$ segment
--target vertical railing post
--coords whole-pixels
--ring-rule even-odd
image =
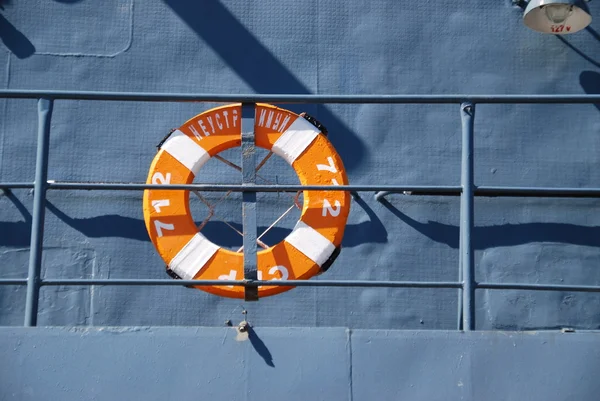
[[[47,181],[50,126],[51,118],[53,107],[53,99],[42,98],[38,100],[38,123],[37,146],[33,207],[31,233],[29,267],[28,271],[24,326],[35,326],[37,322],[42,256]]]
[[[462,294],[462,302],[463,330],[474,330],[475,324],[474,290],[475,286],[474,281],[474,256],[472,239],[472,235],[474,224],[474,127],[475,105],[469,102],[463,102],[460,107],[461,112],[462,134],[461,186],[462,185],[460,220],[460,257],[463,287]]]
[[[257,280],[257,228],[256,205],[256,192],[242,192],[243,202],[242,211],[243,229],[244,280]],[[242,184],[250,186],[255,185],[256,179],[256,160],[254,127],[255,121],[255,103],[243,103],[242,108],[241,151],[242,153]],[[254,301],[258,300],[258,286],[245,286],[245,301]]]
[[[462,287],[458,289],[457,315],[457,330],[463,330],[463,289]],[[458,281],[462,283],[463,279],[463,275],[462,252],[463,245],[462,244],[462,232],[459,235],[459,264]]]

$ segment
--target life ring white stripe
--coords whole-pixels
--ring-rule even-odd
[[[320,233],[308,225],[301,221],[298,221],[294,229],[285,239],[286,241],[307,257],[320,266],[321,266],[325,263],[335,250],[335,245]]]
[[[302,117],[298,117],[282,135],[275,142],[272,147],[273,152],[287,161],[290,165],[306,150],[319,134],[318,129]]]
[[[189,137],[179,130],[175,130],[161,148],[163,149],[191,171],[195,176],[203,165],[210,159],[210,154],[193,140]]]
[[[196,233],[192,239],[175,255],[168,267],[184,280],[192,280],[196,275],[207,263],[217,251],[220,247],[213,243],[200,233]]]

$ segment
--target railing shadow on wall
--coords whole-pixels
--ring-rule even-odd
[[[573,224],[544,222],[546,223],[539,223],[506,224],[489,226],[474,226],[473,231],[473,248],[478,251],[495,247],[512,246],[538,242],[551,242],[575,245],[600,247],[600,226],[585,226]],[[417,231],[436,242],[441,243],[455,249],[459,249],[459,226],[441,223],[433,221],[421,222],[410,217],[401,211],[385,198],[379,201],[391,212],[403,222]]]
[[[130,239],[138,241],[150,242],[144,220],[117,214],[106,214],[94,217],[76,218],[70,216],[46,199],[46,209],[57,217],[64,223],[89,238],[105,238],[109,237]],[[346,225],[342,247],[349,248],[368,243],[376,243],[383,244],[388,241],[388,233],[380,219],[366,202],[359,197],[354,197],[354,204],[360,207],[369,219],[359,223]],[[11,190],[5,190],[4,195],[17,209],[24,220],[14,222],[0,221],[0,231],[12,234],[0,237],[0,246],[17,247],[27,247],[31,239],[31,228],[32,216],[27,208]],[[230,248],[239,248],[242,244],[241,238],[229,235],[232,227],[241,232],[243,227],[240,223],[229,221],[209,221],[201,231],[208,239],[213,239],[223,246]],[[288,228],[278,227],[269,228],[269,235],[274,238],[285,238],[292,230]],[[259,232],[265,232],[268,227],[258,225]],[[269,243],[269,236],[265,236],[265,242]],[[201,222],[197,221],[195,225],[199,226]]]
[[[144,221],[140,219],[114,214],[83,218],[73,218],[50,202],[46,201],[47,210],[69,226],[89,238],[99,238],[112,237],[136,240],[146,242],[150,241]],[[342,247],[354,247],[366,243],[387,243],[387,231],[379,218],[363,199],[356,198],[354,203],[362,208],[370,220],[354,224],[350,224],[346,226]],[[7,190],[5,194],[7,198],[19,211],[24,220],[15,222],[8,222],[0,221],[0,231],[12,234],[0,237],[0,246],[23,247],[30,245],[30,234],[32,218],[31,214],[19,199],[12,192]],[[242,246],[241,238],[230,236],[231,230],[227,224],[239,231],[243,228],[240,223],[232,222],[209,221],[202,230],[203,234],[209,239],[214,238],[223,246],[232,248]],[[273,227],[269,231],[275,238],[285,238],[292,230],[287,228]],[[259,232],[264,232],[268,228],[265,226],[257,226]],[[269,237],[265,237],[265,242],[269,243]],[[196,225],[201,224],[197,220]]]
[[[376,287],[405,288],[441,288],[456,289],[460,292],[459,327],[463,330],[474,330],[475,307],[474,294],[476,289],[594,292],[600,292],[600,286],[476,282],[474,274],[474,251],[479,244],[474,238],[474,197],[529,197],[600,198],[600,188],[555,188],[474,186],[474,124],[476,103],[509,104],[537,103],[548,104],[582,103],[593,104],[600,103],[600,95],[359,95],[355,96],[335,95],[235,95],[78,92],[0,90],[0,98],[38,98],[38,133],[35,182],[0,182],[0,189],[9,193],[11,189],[23,188],[34,189],[33,210],[31,217],[30,255],[27,279],[14,279],[0,278],[0,285],[27,285],[24,326],[36,326],[40,286],[73,285],[169,285],[218,286],[224,283],[219,280],[101,279],[42,279],[40,275],[45,213],[47,207],[60,217],[61,212],[47,202],[46,191],[51,190],[138,191],[148,189],[193,190],[219,192],[230,191],[246,193],[269,192],[294,192],[310,190],[373,192],[376,199],[390,209],[386,196],[393,193],[406,193],[423,196],[459,196],[461,203],[458,247],[460,255],[459,269],[460,279],[456,282],[343,280],[286,280],[268,281],[256,280],[246,273],[243,280],[227,281],[228,285],[245,287],[246,294],[254,292],[260,285],[279,286]],[[244,124],[250,127],[254,126],[254,116],[243,110],[253,110],[256,103],[325,103],[351,104],[370,103],[411,104],[455,104],[462,123],[461,186],[349,185],[330,186],[274,185],[171,184],[62,182],[49,181],[47,177],[50,129],[50,124],[54,101],[63,99],[117,101],[156,102],[191,101],[202,102],[242,102]],[[597,231],[596,227],[584,228],[570,225],[548,226],[544,223],[545,228],[552,228],[546,235],[558,240],[588,243],[581,239],[585,236],[593,236]],[[416,222],[400,212],[391,210],[400,218],[417,229],[427,232],[426,226]],[[456,246],[448,237],[457,235],[456,226],[448,226],[442,239]],[[13,202],[23,215],[27,215],[26,208],[12,197]],[[567,238],[556,233],[564,228],[575,236]],[[249,255],[245,250],[244,264]],[[355,201],[360,204],[360,197],[355,196]],[[244,198],[243,203],[255,201]],[[370,217],[376,217],[366,210]]]
[[[473,246],[476,251],[496,247],[521,245],[536,242],[551,242],[575,245],[600,247],[600,226],[584,226],[575,224],[542,222],[536,223],[507,224],[488,226],[474,226]],[[143,220],[115,214],[84,218],[73,218],[47,200],[45,208],[66,224],[89,238],[102,238],[111,237],[129,239],[146,242],[150,241]],[[453,249],[459,249],[459,226],[431,221],[421,222],[412,218],[398,209],[392,202],[384,198],[379,202],[400,220],[420,233],[435,242],[444,244]],[[369,221],[347,225],[342,245],[344,247],[353,247],[367,243],[387,243],[387,231],[379,218],[363,199],[355,198],[355,204],[359,205],[369,217]],[[11,233],[0,238],[0,246],[17,247],[25,247],[29,245],[32,216],[25,206],[12,192],[7,190],[5,195],[23,216],[23,221],[13,222],[0,221],[0,232]],[[242,240],[229,236],[230,228],[223,222],[209,221],[203,229],[203,234],[209,238],[217,238],[223,247],[240,247]],[[275,227],[271,229],[275,237],[282,238],[290,233],[292,229]],[[241,224],[236,222],[227,222],[240,232],[243,228]],[[258,226],[259,231],[264,231],[268,227]],[[368,232],[368,236],[360,235]]]

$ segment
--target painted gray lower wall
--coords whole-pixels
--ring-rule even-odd
[[[0,328],[0,353],[4,357],[0,369],[0,400],[162,400],[348,400],[359,401],[380,400],[553,401],[571,400],[596,401],[600,390],[596,372],[600,367],[600,350],[597,333],[524,332],[477,332],[352,330],[341,328],[256,328],[246,337],[241,338],[235,328],[203,328],[199,327],[141,328]]]

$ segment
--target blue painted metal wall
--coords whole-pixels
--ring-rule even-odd
[[[204,93],[425,94],[571,94],[600,93],[600,36],[594,27],[564,38],[534,33],[521,24],[522,11],[508,0],[364,1],[245,2],[240,0],[203,2],[181,0],[123,1],[58,1],[23,0],[0,2],[0,65],[5,65],[0,87],[11,89],[89,90]],[[39,325],[94,326],[134,325],[222,326],[227,319],[237,324],[245,307],[255,327],[309,327],[345,327],[353,329],[456,329],[459,296],[456,289],[301,288],[250,304],[179,287],[42,287],[39,309]],[[473,238],[477,281],[594,285],[600,283],[600,224],[596,199],[476,198]],[[293,111],[308,111],[328,127],[330,139],[344,160],[351,184],[460,185],[461,131],[459,105],[335,105],[289,105]],[[478,105],[475,123],[475,185],[598,187],[600,148],[599,105],[508,105]],[[418,280],[457,281],[459,272],[459,198],[391,195],[382,203],[368,194],[354,200],[341,255],[322,279]],[[144,182],[158,143],[167,132],[213,104],[56,101],[50,137],[49,180]],[[140,192],[50,191],[47,204],[42,274],[46,278],[166,278],[163,264],[148,239],[143,222]],[[476,290],[476,329],[539,330],[566,327],[593,329],[600,327],[600,295],[591,293]],[[0,181],[34,181],[37,117],[35,100],[0,100]],[[27,277],[33,192],[29,189],[0,193],[0,278]],[[22,325],[26,288],[0,285],[0,325]],[[259,233],[290,205],[284,194],[258,194]],[[195,182],[241,182],[241,174],[213,160]],[[242,245],[242,239],[214,218],[203,231],[209,238],[232,249]],[[264,168],[265,179],[282,184],[299,182],[285,162],[273,157]],[[242,223],[240,195],[233,194],[217,208],[218,216],[239,229]],[[274,244],[292,229],[297,214],[284,220],[264,241]],[[207,209],[195,201],[194,217],[201,222]],[[542,358],[546,351],[532,347],[531,358]],[[591,12],[600,16],[597,2],[590,2]],[[434,344],[447,344],[445,337],[433,337]],[[224,155],[238,161],[240,154],[231,151]],[[206,194],[214,202],[220,194]],[[319,333],[307,333],[315,342]]]
[[[472,1],[424,3],[392,2],[263,3],[251,6],[235,1],[208,4],[176,0],[143,3],[109,1],[101,8],[90,2],[30,1],[6,2],[3,13],[5,88],[232,93],[318,93],[339,94],[400,93],[597,93],[599,77],[593,56],[600,44],[593,28],[562,39],[529,31],[521,23],[521,11],[506,1]],[[597,284],[599,257],[595,200],[477,199],[475,205],[476,279],[481,280],[576,284]],[[331,132],[330,138],[342,156],[352,184],[460,184],[460,118],[455,105],[297,105],[290,108],[315,114]],[[475,184],[594,187],[600,175],[593,167],[598,159],[598,109],[592,105],[479,105],[475,125]],[[378,203],[369,196],[354,201],[342,254],[326,279],[423,280],[455,281],[458,276],[458,198],[390,196],[389,203]],[[52,124],[49,180],[144,181],[157,143],[170,129],[212,105],[56,101]],[[67,191],[49,193],[43,270],[46,277],[165,278],[163,266],[148,240],[142,221],[140,193],[94,193]],[[456,328],[457,290],[379,289],[301,289],[247,306],[259,325],[344,326],[359,328]],[[220,325],[240,303],[181,288],[83,288],[42,288],[40,324],[149,324]],[[598,327],[599,295],[477,290],[477,328],[512,328]],[[32,181],[35,153],[36,103],[28,100],[2,100],[0,175],[4,181]],[[27,264],[32,191],[16,190],[0,197],[2,277],[25,277]],[[24,304],[24,288],[2,287],[0,322],[20,325]],[[259,195],[259,231],[289,205],[278,195]],[[205,228],[209,238],[231,247],[241,245],[241,238],[216,219]],[[217,162],[208,164],[201,182],[240,182],[239,174]],[[298,183],[282,160],[273,160],[265,167],[266,178],[279,183]],[[239,196],[232,196],[218,208],[220,217],[240,227]],[[276,243],[293,225],[293,215],[268,240]],[[202,221],[204,209],[197,203],[194,216]]]

